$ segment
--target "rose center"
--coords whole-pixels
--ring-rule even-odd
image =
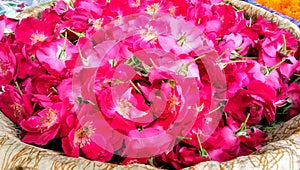
[[[149,5],[146,7],[146,11],[151,14],[155,14],[158,10],[159,6],[159,3],[155,3],[151,5]]]
[[[133,106],[132,105],[127,99],[121,98],[118,103],[116,110],[118,113],[124,117],[128,117],[130,113],[130,110]]]
[[[147,41],[151,41],[149,42],[154,43],[155,39],[156,41],[158,37],[158,33],[155,31],[154,31],[152,26],[146,25],[146,27],[145,25],[146,29],[142,29],[140,32],[140,34],[141,38],[142,38]]]
[[[169,13],[173,16],[175,16],[175,12],[176,8],[177,7],[173,6],[168,9]]]
[[[49,107],[47,112],[45,113],[45,117],[42,117],[40,120],[40,121],[43,125],[42,124],[42,128],[46,128],[46,129],[52,126],[55,121],[56,121],[57,117],[57,111],[53,109],[50,107]]]
[[[46,38],[46,36],[42,34],[40,34],[37,32],[36,34],[32,34],[30,39],[32,40],[32,44],[36,44],[35,43],[44,41]]]
[[[186,33],[184,33],[177,41],[177,45],[182,46],[184,46],[186,42]]]
[[[171,96],[168,102],[169,106],[169,107],[168,111],[169,110],[175,111],[176,105],[177,107],[180,103],[179,99],[177,99],[179,98],[174,95],[171,95]]]
[[[135,7],[139,7],[141,4],[140,0],[136,0],[132,5]]]
[[[103,18],[98,18],[100,19],[96,19],[93,24],[93,27],[98,30],[100,30],[102,27],[103,22]]]
[[[86,144],[90,144],[91,140],[91,136],[95,131],[94,127],[93,129],[92,126],[92,122],[89,122],[84,125],[84,126],[80,128],[75,132],[74,145],[75,147],[78,144],[80,148],[84,147]]]
[[[12,104],[8,106],[13,109],[14,113],[14,116],[20,118],[22,118],[22,106],[20,104],[16,103]]]
[[[6,75],[9,69],[9,64],[1,62],[0,63],[0,73],[3,73],[1,74]]]

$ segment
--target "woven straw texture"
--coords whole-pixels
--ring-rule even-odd
[[[156,169],[150,166],[137,164],[125,166],[111,164],[92,161],[82,158],[73,158],[65,156],[61,153],[40,148],[30,145],[22,143],[18,137],[18,133],[11,121],[6,118],[1,112],[0,114],[0,153],[1,157],[0,162],[0,169],[6,170],[9,169],[41,169],[45,170],[50,169],[72,169],[76,170],[87,169],[136,169],[140,170],[147,169]],[[202,170],[215,170],[234,169],[238,170],[243,169],[273,169],[296,170],[300,170],[300,115],[281,125],[276,129],[269,133],[269,140],[268,144],[251,155],[239,157],[231,161],[220,163],[212,161],[204,162],[194,166],[185,169],[190,170],[197,169]],[[270,20],[276,22],[280,27],[289,31],[300,40],[300,32],[299,28],[289,21],[262,9],[241,1],[235,0],[224,0],[225,3],[229,3],[238,9],[245,10],[246,17],[254,19],[258,16],[261,15]],[[53,3],[49,3],[34,9],[29,9],[20,15],[18,16],[21,18],[28,16],[36,16],[43,10],[51,5]]]

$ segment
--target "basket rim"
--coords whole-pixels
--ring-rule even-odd
[[[246,17],[252,17],[250,18],[256,20],[258,16],[261,16],[266,19],[272,22],[275,22],[279,28],[283,29],[289,32],[297,38],[299,46],[300,44],[300,28],[295,24],[289,20],[267,10],[244,1],[238,0],[223,0],[224,3],[229,4],[240,10],[243,10]]]

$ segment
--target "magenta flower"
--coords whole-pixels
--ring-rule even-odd
[[[148,162],[149,158],[148,157],[146,158],[130,158],[128,157],[124,159],[122,163],[122,165],[135,164],[146,164]]]
[[[26,84],[26,91],[33,94],[45,95],[46,96],[57,95],[58,91],[57,93],[56,87],[60,84],[61,80],[58,78],[57,77],[45,74],[41,74],[43,75],[37,75],[31,79],[27,79],[32,81]]]
[[[58,77],[61,77],[65,75],[67,71],[67,67],[65,61],[73,60],[73,57],[72,59],[74,53],[77,53],[77,51],[74,51],[74,47],[71,45],[69,41],[64,42],[66,41],[64,39],[60,39],[52,42],[43,44],[36,52],[36,56],[40,63],[43,67],[46,70],[51,74]]]
[[[8,34],[10,34],[14,32],[17,24],[17,21],[14,20],[6,17],[5,15],[1,15],[0,18],[0,40],[2,40],[2,38],[5,39],[5,33]]]
[[[200,156],[199,151],[197,148],[185,147],[181,147],[178,145],[173,149],[175,150],[162,155],[162,161],[169,163],[171,163],[176,169],[180,169],[186,167],[196,164],[200,162],[209,161],[210,159],[211,158],[207,157]]]
[[[16,59],[12,51],[11,50],[9,45],[2,43],[0,43],[0,86],[6,85],[10,83],[15,77],[16,65]]]
[[[62,123],[64,122],[69,113],[69,107],[68,100],[64,100],[63,102],[59,103],[55,103],[45,106],[45,108],[37,112],[36,115],[32,116],[27,119],[25,119],[20,122],[20,127],[21,125],[22,129],[26,131],[25,135],[22,137],[22,141],[28,143],[33,143],[39,145],[45,145],[51,140],[55,138],[59,131]]]
[[[221,58],[227,58],[225,59],[229,60],[229,58],[234,58],[239,57],[236,55],[242,55],[242,56],[246,55],[249,49],[249,46],[254,46],[254,43],[252,39],[246,35],[245,35],[238,33],[230,33],[232,34],[225,35],[223,38],[223,39],[219,44],[217,48],[219,48],[219,51],[222,52],[226,51],[226,55],[225,55]]]
[[[246,118],[246,114],[251,114],[247,123],[250,125],[254,125],[259,123],[264,115],[265,119],[266,118],[269,123],[275,119],[276,109],[275,103],[276,91],[272,87],[265,84],[259,81],[251,81],[248,86],[248,89],[242,89],[237,92],[234,97],[230,98],[226,104],[224,110],[229,115],[233,117],[237,122],[243,122]]]
[[[37,74],[45,74],[45,68],[44,70],[36,59],[34,55],[26,54],[25,49],[24,47],[21,52],[17,50],[15,55],[17,60],[17,66],[16,76],[21,79],[24,79],[33,76]]]
[[[286,119],[289,119],[293,117],[298,114],[299,114],[300,106],[300,97],[299,99],[300,93],[300,85],[296,84],[298,83],[293,83],[288,87],[287,92],[287,97],[291,98],[292,100],[292,106],[288,111],[288,116],[287,114]]]
[[[136,158],[144,158],[150,155],[157,155],[171,148],[175,142],[173,137],[171,135],[167,134],[166,134],[164,130],[162,130],[151,128],[146,128],[141,131],[135,130],[130,131],[128,135],[128,137],[125,141],[125,145],[126,147],[121,155],[127,157],[125,156]],[[161,140],[158,144],[157,139]]]
[[[228,64],[224,69],[226,76],[226,82],[228,86],[227,89],[227,97],[229,98],[235,95],[238,90],[248,85],[249,83],[249,78],[247,74],[247,71],[248,67],[247,63],[231,63],[233,64]]]
[[[281,31],[277,31],[277,33],[273,36],[264,39],[261,44],[261,50],[259,56],[259,61],[263,63],[263,65],[270,67],[271,71],[278,68],[278,72],[285,77],[290,77],[296,69],[298,61],[295,59],[294,54],[296,51],[297,44],[298,42],[295,37],[291,36],[291,34],[288,34]]]
[[[246,128],[249,126],[242,126],[244,125],[239,126],[235,120],[230,117],[226,119],[228,126],[225,126],[217,130],[213,136],[203,143],[203,147],[205,147],[210,157],[214,160],[221,162],[230,160],[234,158],[238,155],[247,155],[257,149],[261,148],[261,143],[266,141],[266,135],[267,134],[256,128],[250,129]]]
[[[265,37],[270,37],[276,34],[278,34],[276,33],[280,30],[277,26],[276,23],[272,22],[269,21],[261,16],[259,16],[256,21],[252,26],[252,29],[260,35],[263,35]]]
[[[250,80],[258,80],[270,86],[272,86],[276,89],[281,88],[283,84],[283,83],[277,70],[273,70],[271,73],[269,72],[267,67],[262,65],[256,61],[252,61],[254,60],[248,62],[252,62],[251,63],[251,64],[249,63],[249,69],[247,73],[249,77]]]
[[[22,120],[27,119],[33,114],[33,105],[30,99],[32,95],[28,94],[20,94],[20,90],[19,92],[15,87],[8,85],[1,90],[0,96],[0,100],[3,102],[0,102],[0,110],[11,120],[18,125],[19,125]]]
[[[83,117],[81,124],[78,119],[73,116],[69,116],[67,120],[68,127],[72,127],[69,132],[67,136],[62,139],[62,145],[64,152],[69,156],[78,157],[81,152],[85,157],[93,160],[102,161],[109,161],[113,155],[112,150],[119,150],[123,143],[113,136],[113,131],[104,131],[101,127],[103,122],[96,120],[99,118],[93,117],[95,118],[89,116]],[[90,108],[84,107],[88,110]]]
[[[17,41],[22,42],[29,45],[39,45],[43,42],[47,41],[51,41],[53,37],[53,31],[55,27],[55,23],[51,23],[44,21],[42,21],[32,17],[28,17],[30,18],[23,19],[20,24],[16,29],[15,31],[16,39]]]
[[[170,33],[166,34],[169,36],[165,36],[163,35],[158,37],[158,41],[163,50],[167,52],[171,52],[175,54],[175,55],[186,54],[191,53],[189,52],[195,51],[197,56],[198,55],[202,55],[200,53],[205,53],[212,46],[212,42],[209,41],[203,38],[204,36],[201,31],[200,31],[193,25],[180,19],[177,19],[175,23],[171,22],[170,25],[170,29],[171,27]],[[204,50],[199,53],[199,51],[200,49]],[[205,47],[209,48],[206,51]]]

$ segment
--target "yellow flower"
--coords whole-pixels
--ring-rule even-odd
[[[263,0],[255,0],[259,3],[266,7],[277,11],[293,18],[300,20],[300,1],[298,0],[271,0],[267,1]]]

